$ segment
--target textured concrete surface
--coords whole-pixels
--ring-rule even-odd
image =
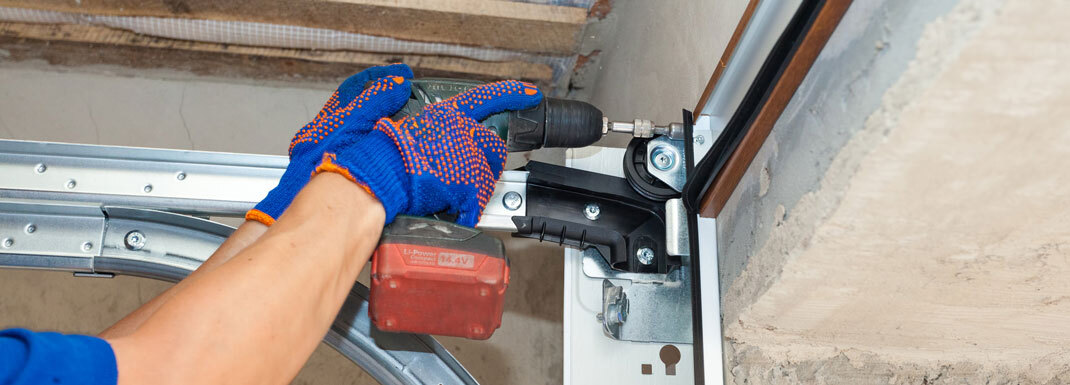
[[[284,155],[291,135],[319,110],[334,87],[267,84],[199,78],[174,74],[153,77],[113,76],[105,69],[72,72],[63,68],[35,68],[22,64],[16,67],[0,67],[0,138],[271,154]],[[483,384],[553,384],[561,382],[562,258],[560,248],[506,238],[507,251],[512,258],[512,274],[502,326],[488,342],[443,337],[440,341]],[[15,326],[80,333],[96,333],[166,288],[169,284],[132,277],[109,279],[72,278],[69,274],[49,272],[0,269],[0,328]],[[359,368],[329,347],[321,345],[294,383],[367,384],[376,383]],[[561,161],[551,155],[535,154],[543,159]],[[524,156],[509,160],[511,164],[521,164]]]
[[[852,136],[863,130],[868,117],[880,110],[885,93],[894,85],[916,56],[919,41],[925,25],[948,12],[957,0],[918,1],[856,0],[851,6],[790,103],[744,175],[718,219],[718,253],[721,260],[721,291],[726,292],[757,252],[785,253],[811,234],[815,224],[835,208],[839,198],[837,192],[854,170],[856,157],[847,155],[833,168],[834,160]],[[978,23],[964,23],[962,29],[949,32],[950,37],[969,33]],[[909,85],[900,86],[912,94],[921,82],[916,81]],[[878,116],[867,124],[895,124]],[[731,293],[733,297],[754,298],[754,293]],[[909,99],[908,95],[887,106],[893,108]],[[793,231],[774,231],[789,222]],[[726,319],[731,319],[734,309],[726,308]],[[814,194],[823,187],[829,194]],[[950,54],[954,46],[943,47]],[[760,262],[776,258],[758,258]],[[920,76],[931,76],[926,70]]]
[[[1068,280],[1070,273],[1066,214],[1068,170],[1058,166],[1070,153],[1068,115],[1070,76],[1060,65],[1070,58],[1070,37],[1063,26],[1070,7],[1063,1],[962,0],[923,28],[911,62],[887,89],[878,89],[890,68],[846,66],[839,71],[866,69],[848,88],[816,89],[840,97],[843,108],[871,107],[873,91],[882,96],[866,120],[829,120],[822,124],[835,126],[824,132],[843,146],[838,152],[783,144],[792,135],[782,132],[763,148],[767,155],[735,199],[769,205],[748,233],[735,233],[736,238],[766,234],[726,293],[725,336],[729,340],[731,380],[737,383],[901,383],[905,384],[1010,383],[1070,383]],[[822,168],[817,182],[782,167],[787,156],[808,167]],[[823,99],[801,99],[814,120],[834,115]],[[894,15],[897,4],[873,2],[875,9],[857,8],[883,16]],[[905,14],[904,22],[875,24],[893,33],[898,26],[910,27],[918,15]],[[895,49],[894,39],[873,41],[873,50]],[[746,253],[747,247],[727,245],[728,257]],[[785,192],[794,187],[807,192],[798,198]]]

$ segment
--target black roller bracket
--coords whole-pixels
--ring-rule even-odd
[[[628,145],[623,160],[623,168],[626,179],[633,189],[644,197],[656,201],[663,202],[669,199],[679,197],[680,193],[676,191],[648,171],[647,166],[648,162],[647,145],[651,138],[633,138]]]
[[[666,273],[681,264],[680,257],[666,255],[664,204],[647,198],[639,194],[622,178],[538,162],[529,162],[526,167],[529,173],[527,181],[527,216],[512,217],[517,229],[513,236],[536,239],[584,249],[596,248],[610,266],[616,270],[641,273]],[[638,261],[637,252],[644,247],[654,251],[654,261],[647,266]],[[598,218],[591,220],[584,214],[588,204],[598,205]]]

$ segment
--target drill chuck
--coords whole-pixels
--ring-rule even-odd
[[[509,151],[527,151],[545,147],[571,148],[588,146],[598,141],[603,135],[603,114],[597,107],[585,102],[553,98],[546,98],[537,106],[526,110],[510,112],[507,139],[507,147]]]

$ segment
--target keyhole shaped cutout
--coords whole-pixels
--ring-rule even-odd
[[[661,348],[659,355],[661,360],[665,365],[665,375],[672,376],[676,375],[676,364],[681,360],[681,354],[679,349],[673,345],[666,345]]]

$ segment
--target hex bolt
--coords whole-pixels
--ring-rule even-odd
[[[66,185],[65,185],[67,189],[73,189],[76,187],[77,183],[74,179],[69,179],[66,183]]]
[[[644,265],[649,265],[653,263],[655,255],[653,250],[646,247],[644,247],[637,250],[636,256],[639,262]]]
[[[176,179],[180,181],[185,180],[187,175],[186,174],[185,172],[179,171],[176,175]]]
[[[146,245],[147,238],[144,234],[136,230],[128,232],[125,236],[124,241],[126,247],[130,250],[134,250],[135,251],[140,250]]]
[[[11,238],[5,238],[2,244],[4,248],[9,248],[13,246],[14,242],[15,241]]]
[[[698,135],[694,137],[695,144],[696,143],[700,145],[704,144],[705,140],[704,136],[702,135]]]
[[[47,170],[47,166],[45,164],[41,163],[40,163],[35,166],[35,172],[39,174],[43,173]]]
[[[25,232],[28,234],[30,234],[34,233],[37,229],[36,225],[32,223],[28,224],[27,224],[25,228]]]
[[[657,146],[651,151],[650,158],[650,162],[657,170],[664,171],[671,169],[675,165],[676,159],[676,155],[674,151],[666,146]]]
[[[146,193],[151,193],[153,189],[153,187],[151,184],[147,184],[143,187],[143,191]]]
[[[600,206],[596,203],[588,203],[585,207],[584,212],[584,216],[588,219],[592,221],[599,219],[600,215]]]
[[[518,193],[514,191],[510,191],[503,195],[502,201],[503,205],[507,210],[514,211],[518,210],[523,202],[523,197]]]
[[[92,250],[93,246],[94,245],[90,242],[84,242],[81,246],[82,251],[85,252]]]

